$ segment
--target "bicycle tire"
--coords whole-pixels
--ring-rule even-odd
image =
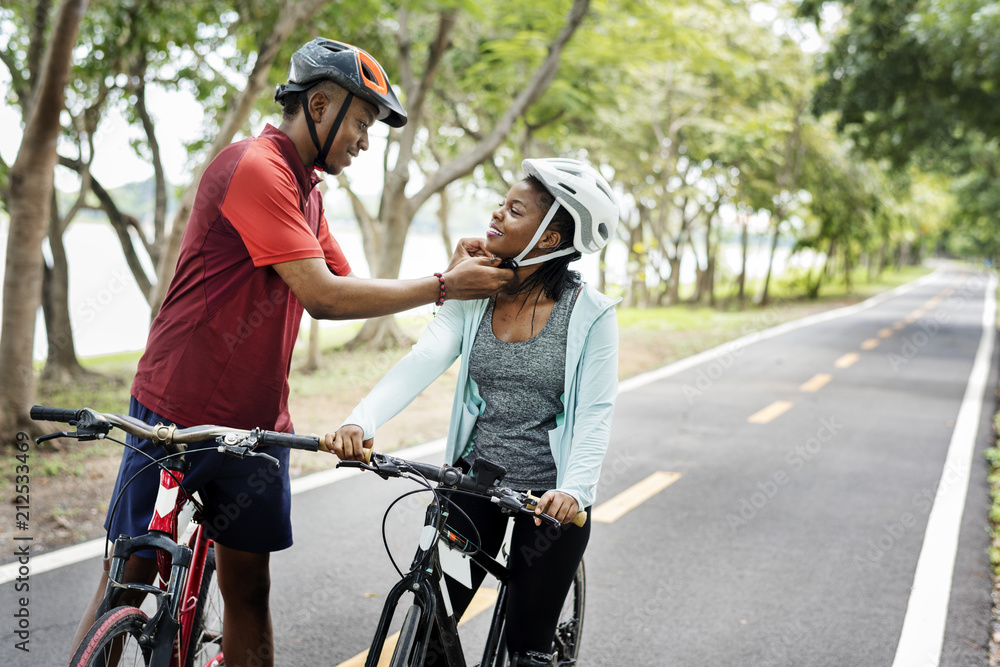
[[[114,667],[118,665],[149,665],[151,650],[139,647],[138,640],[148,620],[148,616],[137,607],[118,607],[108,611],[97,620],[81,642],[70,663],[70,667]],[[121,653],[118,660],[109,663],[118,640],[120,640]]]
[[[192,624],[192,635],[184,667],[224,667],[222,648],[224,602],[217,584],[215,546],[209,548],[206,557],[197,605]]]
[[[421,614],[421,610],[418,605],[414,604],[407,610],[390,663],[390,667],[410,667],[409,661],[416,641]]]
[[[555,657],[555,664],[559,667],[572,667],[576,665],[579,652],[583,626],[586,595],[586,581],[584,564],[581,562],[574,579],[572,587],[568,594],[559,618],[553,643],[552,653]]]

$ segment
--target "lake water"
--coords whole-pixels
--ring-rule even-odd
[[[72,223],[65,237],[70,270],[70,312],[78,355],[83,357],[143,349],[148,332],[149,307],[132,278],[116,235],[108,223],[80,221]],[[439,235],[411,234],[406,244],[400,278],[412,278],[428,275],[445,267],[448,258]],[[338,227],[334,233],[358,276],[369,276],[358,230]],[[608,282],[621,284],[625,277],[626,247],[614,242],[608,252]],[[748,273],[751,277],[762,276],[767,269],[767,249],[764,243],[752,244],[748,264]],[[589,281],[596,281],[598,266],[597,255],[587,255],[573,265]],[[740,257],[739,246],[724,246],[722,259],[732,274],[738,272]],[[35,344],[35,358],[44,360],[46,352],[43,319],[39,310]],[[686,284],[694,281],[695,265],[691,256],[682,263],[681,278]],[[774,269],[780,273],[788,262],[788,250],[780,247]],[[0,241],[6,249],[7,223],[0,224]],[[794,264],[809,262],[812,258],[796,256]],[[324,322],[323,326],[343,326],[338,322]],[[430,305],[413,312],[430,312]],[[4,254],[0,254],[0,273],[3,269]],[[308,315],[302,326],[308,326]]]

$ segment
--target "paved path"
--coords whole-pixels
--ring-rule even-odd
[[[949,269],[847,312],[757,334],[665,371],[623,384],[598,502],[608,501],[658,473],[647,485],[659,490],[614,521],[595,524],[588,554],[588,602],[582,666],[615,667],[626,665],[773,665],[802,666],[893,665],[957,665],[986,664],[990,585],[985,526],[988,499],[982,450],[989,445],[997,382],[995,349],[983,343],[984,297],[994,296],[985,273]],[[298,494],[295,499],[296,547],[273,556],[273,599],[279,665],[342,665],[367,647],[384,595],[395,577],[380,544],[379,520],[390,500],[410,486],[362,475]],[[67,641],[99,564],[93,559],[31,577],[31,654],[13,650],[14,582],[0,585],[1,665],[58,665],[68,651]],[[389,542],[398,560],[408,564],[422,512],[417,502],[404,501],[389,519]],[[470,639],[482,632],[485,614],[468,624]]]

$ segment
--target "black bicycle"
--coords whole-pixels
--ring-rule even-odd
[[[506,667],[505,617],[508,571],[503,563],[480,550],[473,540],[449,527],[448,521],[451,511],[450,494],[461,492],[488,498],[506,514],[534,513],[538,499],[528,493],[516,491],[499,485],[505,471],[502,467],[481,459],[476,461],[467,475],[457,468],[416,462],[372,452],[368,462],[342,461],[339,466],[359,468],[373,472],[383,478],[406,478],[418,482],[423,488],[400,496],[397,501],[415,492],[430,491],[433,499],[426,510],[424,528],[409,571],[404,573],[397,568],[401,576],[388,595],[366,661],[366,667],[376,667],[383,651],[394,615],[404,595],[412,593],[412,601],[406,611],[390,663],[390,667],[422,667],[433,627],[437,627],[444,651],[446,667],[467,667],[458,631],[458,620],[450,612],[451,606],[441,585],[443,573],[439,549],[451,549],[469,557],[473,562],[498,580],[497,597],[480,667]],[[585,569],[581,562],[570,591],[564,603],[551,652],[554,656],[554,666],[567,667],[577,664],[585,608]],[[581,526],[587,521],[587,513],[581,510],[572,522]],[[539,514],[542,520],[554,526],[560,522],[546,514]],[[383,518],[383,535],[385,539],[385,518]]]

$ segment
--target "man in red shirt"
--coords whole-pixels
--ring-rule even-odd
[[[306,45],[293,56],[287,84],[278,87],[275,98],[284,106],[280,127],[267,126],[259,136],[231,144],[215,158],[202,177],[181,248],[176,272],[154,322],[134,379],[130,414],[150,423],[217,424],[248,429],[293,430],[288,410],[288,376],[303,309],[315,318],[350,319],[387,315],[448,298],[483,298],[498,292],[512,277],[512,271],[497,268],[498,261],[481,255],[479,241],[464,240],[444,274],[411,280],[368,280],[356,278],[326,223],[316,168],[337,175],[368,145],[367,130],[377,119],[399,128],[407,119],[380,64],[357,47],[319,38]],[[269,606],[269,553],[292,545],[287,450],[269,450],[281,463],[278,473],[261,459],[234,460],[211,451],[190,456],[184,487],[201,492],[207,512],[203,524],[215,543],[218,581],[226,603],[223,645],[227,666],[274,665]],[[154,466],[123,488],[149,459],[126,448],[113,498],[124,488],[124,497],[105,522],[111,534],[145,534],[156,497],[158,474]],[[131,558],[126,572],[129,579],[150,581],[155,573],[155,559]],[[83,637],[104,594],[106,573],[78,629],[74,647]],[[130,440],[132,445],[152,455],[161,454],[149,441]]]

